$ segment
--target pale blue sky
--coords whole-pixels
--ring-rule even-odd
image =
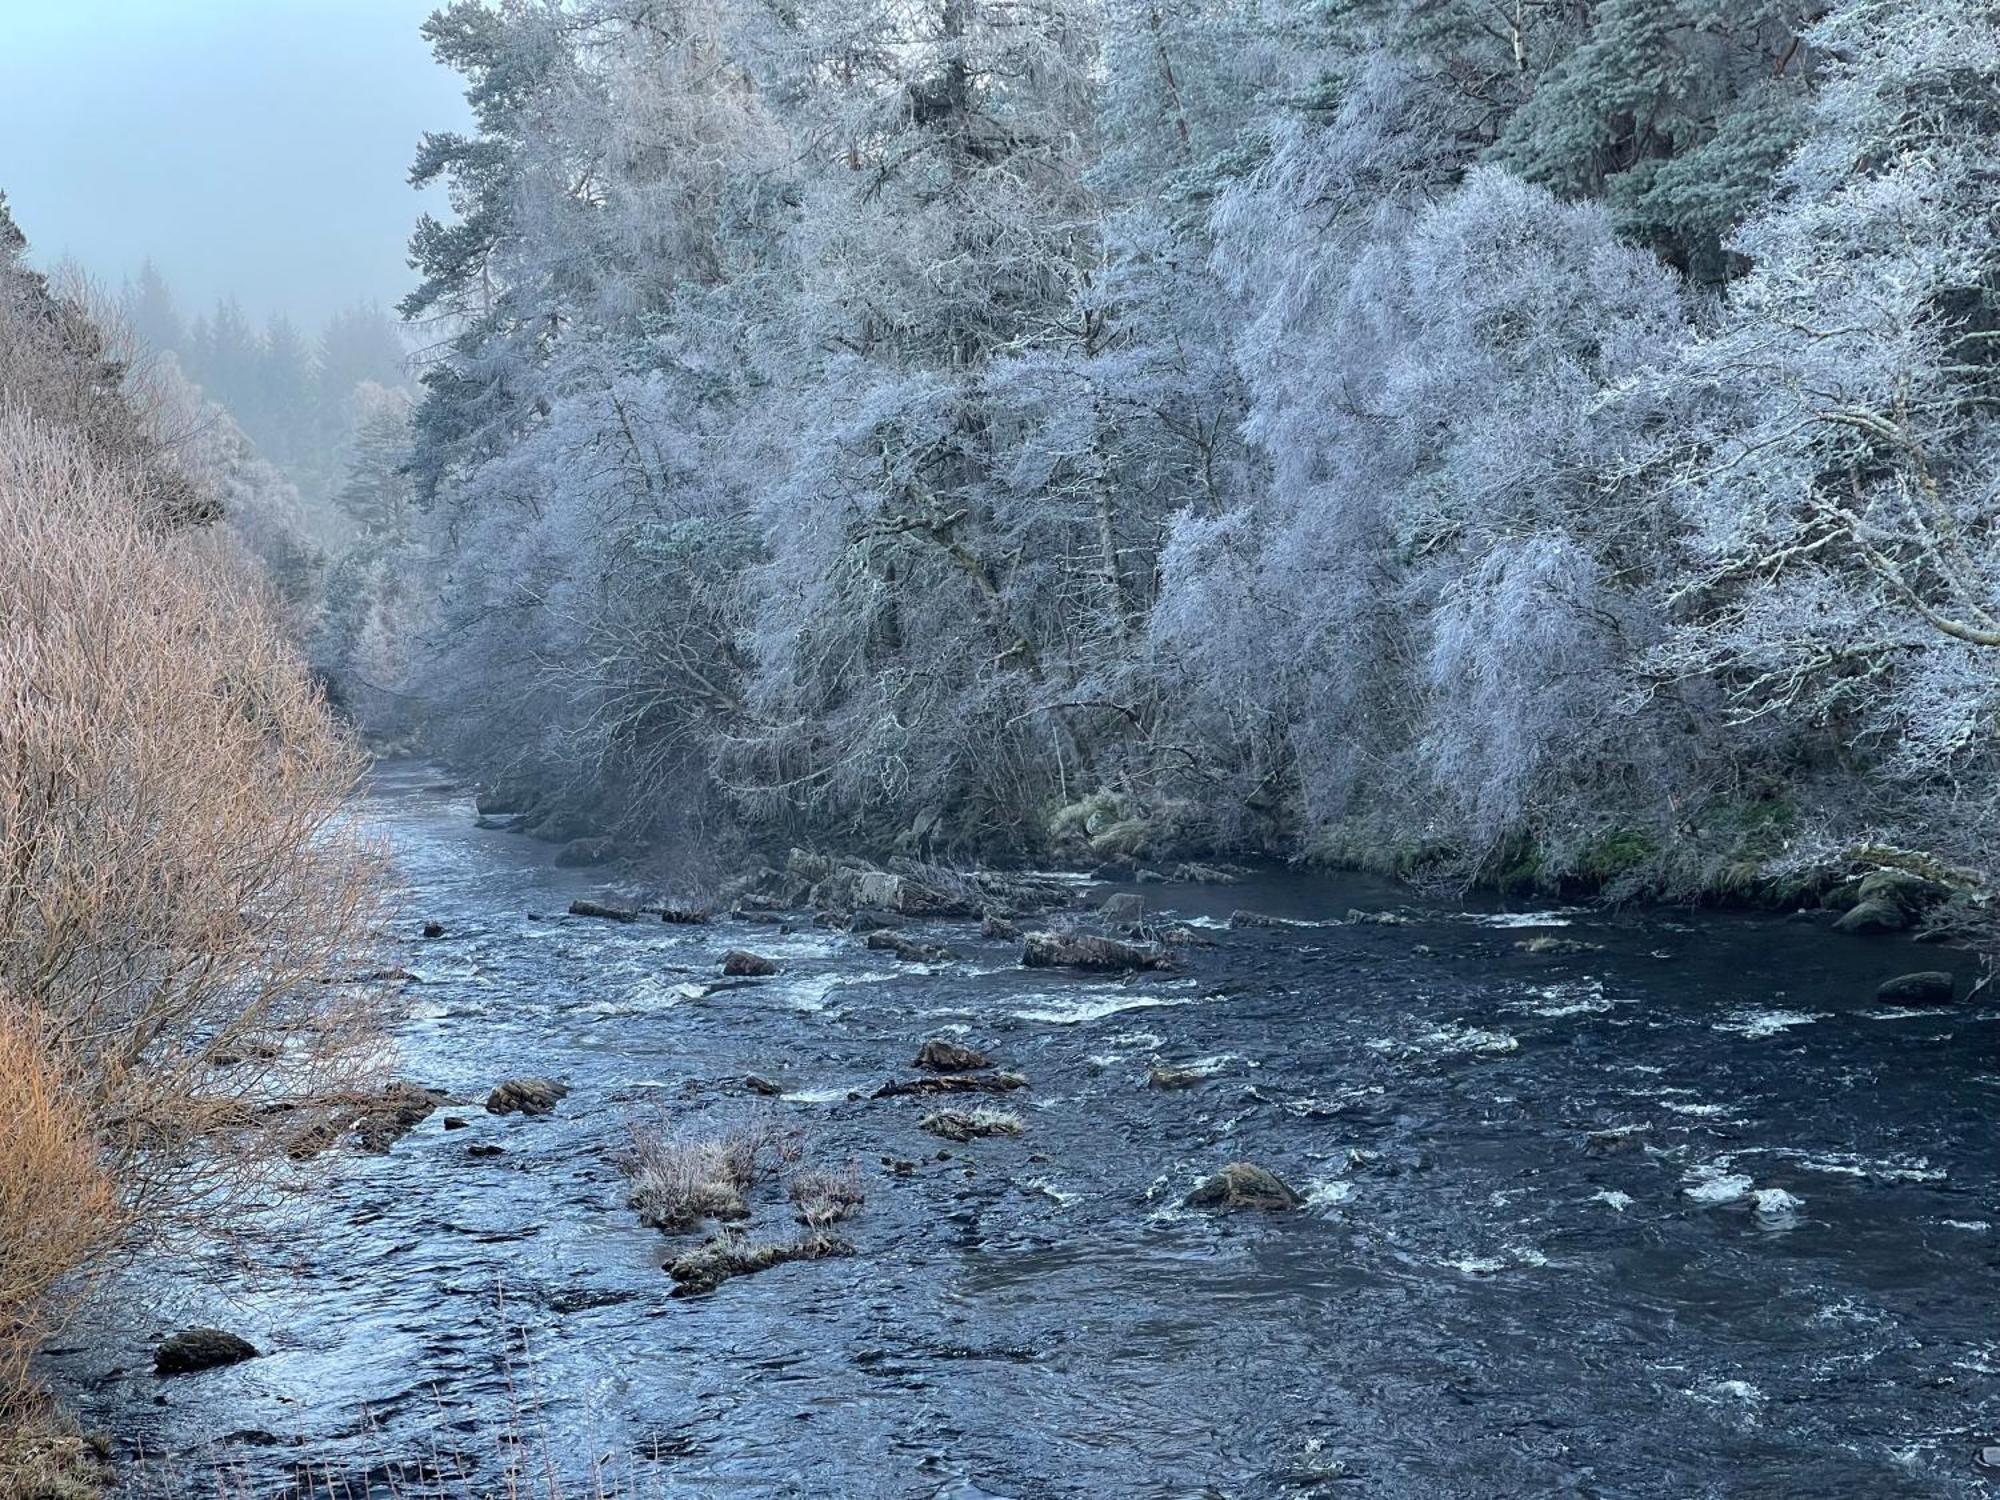
[[[438,0],[0,0],[0,185],[43,265],[68,256],[115,284],[150,255],[190,310],[233,291],[255,318],[280,310],[311,326],[336,307],[368,298],[390,304],[408,288],[405,241],[424,200],[406,185],[407,169],[421,132],[464,124],[460,79],[434,62],[417,29]]]

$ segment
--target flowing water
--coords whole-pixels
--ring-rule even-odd
[[[1150,905],[1210,926],[1179,972],[1107,980],[1028,971],[965,923],[918,930],[962,960],[912,967],[827,929],[608,923],[557,915],[595,880],[551,868],[540,845],[473,827],[469,803],[410,765],[383,769],[372,802],[404,872],[412,1015],[399,1034],[405,1075],[473,1099],[514,1074],[556,1074],[575,1090],[549,1119],[445,1108],[380,1157],[351,1157],[309,1203],[310,1235],[246,1225],[228,1245],[132,1269],[53,1364],[57,1383],[162,1493],[392,1495],[562,1493],[832,1497],[1368,1496],[1981,1496],[2000,1492],[1979,1451],[2000,1439],[2000,1013],[1987,1004],[1910,1011],[1874,1000],[1880,979],[1956,956],[1774,918],[1408,910],[1414,925],[1345,924],[1347,909],[1396,907],[1405,891],[1280,873],[1232,887],[1146,886]],[[678,1300],[661,1262],[694,1243],[640,1227],[614,1159],[633,1120],[736,1121],[761,1113],[799,1131],[815,1161],[861,1163],[869,1200],[845,1231],[857,1257],[783,1266]],[[950,1147],[917,1129],[925,1100],[864,1098],[933,1035],[961,1038],[1032,1080],[1009,1099],[1026,1133]],[[1308,1196],[1303,1212],[1214,1216],[1178,1206],[1204,1174],[1235,1158],[1267,1163]],[[152,1343],[190,1322],[238,1330],[264,1357],[194,1377],[155,1378]],[[779,977],[693,998],[732,946],[782,959]],[[753,1237],[794,1233],[779,1187],[756,1198]],[[1211,1075],[1184,1092],[1146,1086],[1155,1062]],[[1238,905],[1316,924],[1224,930]],[[1532,956],[1517,941],[1545,932],[1599,948]],[[747,1073],[781,1083],[783,1098],[752,1099]]]

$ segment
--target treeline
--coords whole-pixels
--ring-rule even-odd
[[[106,1255],[139,1239],[202,1226],[218,1208],[251,1211],[237,1190],[257,1173],[289,1169],[285,1142],[345,1099],[374,1064],[379,997],[369,980],[374,858],[341,815],[359,768],[359,751],[332,718],[253,562],[223,521],[232,496],[205,460],[218,433],[170,377],[159,384],[134,343],[26,265],[24,240],[0,197],[0,1074],[0,1494],[83,1494],[84,1447],[41,1407],[28,1361]]]
[[[1990,10],[1966,0],[1627,0],[1502,7],[1466,0],[570,0],[445,7],[425,28],[440,57],[466,76],[477,133],[428,137],[413,176],[449,184],[457,216],[420,225],[406,315],[452,333],[417,409],[394,532],[351,613],[372,622],[372,688],[428,697],[450,752],[603,828],[649,837],[683,819],[934,852],[1262,847],[1504,879],[1662,889],[1744,887],[1874,845],[1989,865],[2000,498],[1993,486],[1999,252],[1990,217],[2000,62]]]
[[[316,336],[307,337],[282,313],[256,327],[233,298],[220,299],[211,312],[187,319],[157,268],[148,261],[117,298],[120,320],[150,351],[172,355],[183,374],[229,413],[263,458],[283,470],[309,507],[325,503],[337,488],[349,458],[357,391],[369,387],[397,389],[406,383],[407,348],[398,321],[377,305],[359,304],[333,315]]]

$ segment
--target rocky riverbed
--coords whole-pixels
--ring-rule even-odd
[[[2000,1438],[2000,1010],[1877,986],[1908,971],[1945,971],[1963,997],[1972,966],[1942,951],[1784,918],[1430,909],[1383,885],[1280,873],[1085,891],[1142,898],[1138,921],[1181,929],[1172,967],[1117,973],[1027,966],[1006,922],[914,918],[894,927],[909,951],[829,927],[569,916],[571,901],[620,899],[530,842],[475,824],[470,799],[410,763],[382,768],[370,803],[401,868],[411,1016],[398,1035],[402,1076],[444,1097],[379,1154],[341,1150],[333,1185],[274,1199],[227,1238],[129,1267],[49,1364],[54,1383],[156,1493],[361,1496],[611,1492],[671,1496],[1981,1496],[2000,1490],[1980,1455]],[[813,1169],[858,1180],[864,1201],[837,1224],[839,1253],[779,1257],[693,1294],[663,1268],[700,1251],[714,1223],[673,1235],[644,1225],[621,1162],[635,1126],[681,1136],[754,1129],[784,1161],[746,1189],[738,1248],[802,1243],[792,1179]],[[967,1075],[916,1061],[924,1043],[955,1043],[1026,1086],[960,1095],[882,1085]],[[256,1355],[188,1374],[156,1369],[161,1340],[188,1327],[228,1330]],[[516,1078],[561,1084],[548,1109],[487,1110],[494,1087]],[[1235,1161],[1267,1169],[1251,1207],[1197,1189]],[[775,964],[719,984],[731,950]],[[965,1128],[985,1108],[1012,1125]]]

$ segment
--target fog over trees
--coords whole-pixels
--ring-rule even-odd
[[[146,276],[127,293],[129,311],[307,498],[314,649],[336,693],[369,729],[428,741],[489,779],[536,790],[549,830],[771,835],[938,854],[1268,849],[1442,875],[1641,890],[1747,889],[1866,845],[1985,865],[1999,620],[1991,426],[1995,271],[1984,164],[1995,142],[1993,24],[1963,2],[1645,0],[1515,8],[1392,0],[568,1],[446,6],[424,34],[465,83],[477,130],[426,138],[411,179],[448,188],[453,214],[418,224],[408,298],[422,395],[406,408],[387,327],[360,311],[311,342],[281,321],[252,332],[228,303],[190,325]]]

